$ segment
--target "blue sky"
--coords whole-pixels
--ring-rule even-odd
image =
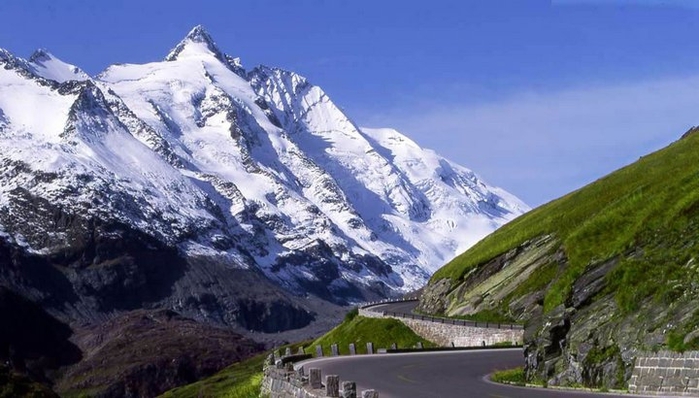
[[[699,124],[699,1],[683,0],[425,1],[318,0],[314,1],[77,1],[1,0],[0,47],[27,58],[39,46],[95,75],[112,63],[142,63],[161,59],[194,25],[203,24],[224,52],[240,57],[248,68],[261,63],[296,71],[323,88],[359,125],[396,128],[421,144],[477,172],[490,183],[505,188],[533,206],[552,200],[675,140],[691,126]]]

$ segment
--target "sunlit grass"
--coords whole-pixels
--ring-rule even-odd
[[[694,134],[609,175],[581,189],[538,208],[509,223],[439,270],[432,277],[433,281],[449,277],[454,287],[472,269],[526,241],[544,235],[552,234],[559,239],[568,258],[568,267],[557,273],[549,267],[545,276],[554,280],[550,285],[536,273],[531,277],[539,280],[527,282],[530,289],[538,289],[548,285],[544,302],[546,312],[564,302],[569,296],[573,283],[589,266],[614,257],[623,259],[609,276],[610,284],[618,288],[622,285],[637,286],[633,289],[615,289],[616,298],[622,308],[631,312],[643,296],[661,300],[672,300],[673,292],[668,290],[672,280],[686,281],[690,276],[685,263],[699,254],[695,238],[697,230],[696,220],[699,213],[699,135]]]
[[[344,355],[349,354],[349,344],[354,342],[357,354],[367,353],[366,342],[373,342],[374,351],[379,348],[390,348],[394,342],[398,348],[409,348],[414,347],[421,341],[424,347],[435,347],[435,344],[424,339],[417,335],[403,323],[395,319],[388,319],[368,318],[356,316],[347,319],[341,324],[309,345],[306,350],[307,353],[315,353],[315,346],[322,345],[325,355],[331,353],[331,344],[338,344],[339,352]]]

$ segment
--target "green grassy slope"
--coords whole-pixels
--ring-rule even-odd
[[[455,287],[472,269],[528,240],[551,233],[561,241],[569,262],[568,267],[555,275],[554,282],[547,290],[543,308],[549,310],[564,302],[570,292],[572,284],[585,270],[587,266],[617,256],[623,259],[608,276],[620,307],[626,311],[633,311],[639,297],[653,297],[658,300],[673,300],[677,294],[685,294],[695,288],[690,285],[697,280],[697,269],[692,265],[699,254],[697,217],[699,213],[699,134],[691,134],[662,150],[658,151],[587,186],[530,212],[509,223],[436,272],[431,279],[431,284],[447,277]],[[617,289],[632,284],[636,289]]]
[[[242,362],[234,364],[221,371],[215,375],[195,383],[173,389],[165,393],[160,397],[169,398],[223,397],[230,398],[246,398],[259,396],[262,377],[263,362],[269,353],[265,353],[254,357]]]
[[[417,342],[422,342],[424,347],[435,347],[435,344],[418,336],[409,328],[399,321],[394,319],[380,319],[357,316],[356,310],[348,315],[343,323],[319,338],[306,348],[307,353],[315,353],[315,346],[322,345],[325,355],[331,353],[331,344],[337,344],[341,355],[349,355],[349,344],[354,342],[358,354],[366,354],[366,342],[372,342],[375,350],[379,348],[390,348],[392,343],[396,343],[398,348],[408,348],[416,346]]]

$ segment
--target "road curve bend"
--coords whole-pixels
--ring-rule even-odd
[[[323,377],[331,374],[340,375],[341,380],[356,381],[358,391],[373,389],[378,390],[381,398],[433,398],[464,397],[491,397],[495,398],[516,397],[530,398],[539,397],[573,397],[577,398],[592,397],[629,397],[629,395],[599,394],[586,392],[517,387],[493,383],[488,381],[485,376],[496,370],[512,368],[523,365],[522,348],[513,349],[489,349],[465,351],[430,352],[396,354],[383,354],[317,358],[299,362],[296,366],[304,366],[306,372],[311,368],[321,368]]]

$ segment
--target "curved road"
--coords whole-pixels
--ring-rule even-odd
[[[388,303],[382,304],[378,304],[370,307],[371,311],[382,312],[389,312],[404,313],[408,314],[412,313],[417,306],[419,302],[416,300],[410,300],[412,301],[398,302]]]
[[[573,397],[577,398],[592,397],[629,397],[629,395],[599,394],[584,392],[549,389],[517,387],[493,383],[486,380],[485,376],[495,370],[511,368],[522,365],[523,361],[521,348],[511,349],[410,353],[406,354],[384,354],[318,358],[300,362],[297,366],[303,365],[307,371],[311,367],[322,368],[322,375],[338,374],[341,380],[356,381],[358,394],[367,389],[374,389],[378,391],[381,398],[426,398],[465,397],[490,397],[494,398],[517,397],[529,398],[542,397]]]
[[[306,370],[312,367],[321,368],[323,376],[336,373],[343,380],[356,381],[358,393],[367,389],[378,390],[381,398],[403,398],[486,397],[500,398],[513,397],[531,398],[540,397],[572,397],[579,398],[604,396],[609,397],[629,397],[629,395],[599,394],[577,391],[518,387],[493,383],[487,380],[486,376],[496,370],[514,368],[523,364],[523,356],[521,347],[511,349],[489,349],[465,351],[428,352],[397,354],[384,354],[318,358],[300,362],[297,366],[304,366]],[[376,311],[411,313],[417,305],[417,301],[380,304],[370,307]]]

